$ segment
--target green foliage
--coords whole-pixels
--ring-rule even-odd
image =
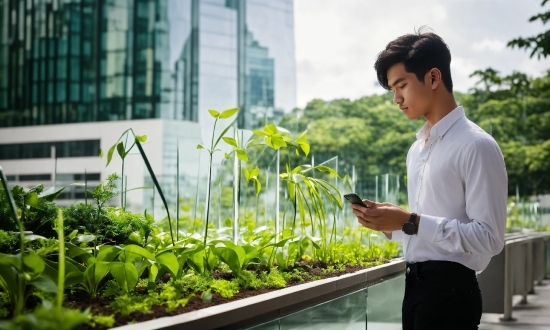
[[[0,329],[5,330],[29,330],[33,329],[50,330],[74,330],[76,327],[89,321],[90,316],[88,311],[83,312],[73,309],[52,307],[51,304],[45,304],[37,308],[31,313],[18,316],[8,321],[0,321]]]
[[[541,57],[546,58],[550,53],[550,31],[545,31],[535,36],[524,38],[520,37],[512,40],[508,42],[508,47],[517,47],[520,49],[531,50],[530,58],[536,55],[539,60]],[[533,16],[529,20],[529,22],[541,21],[544,26],[550,19],[550,11],[546,11]],[[549,0],[542,0],[541,6],[544,6]]]
[[[147,219],[144,215],[125,211],[120,208],[112,207],[107,207],[100,209],[91,204],[75,203],[62,211],[65,219],[65,232],[69,233],[74,230],[78,230],[89,233],[93,233],[96,236],[99,243],[124,244],[130,242],[130,235],[134,232],[142,230],[150,233],[152,227],[154,227],[151,219]]]
[[[99,325],[103,326],[107,328],[111,328],[114,326],[115,322],[115,316],[116,315],[113,314],[109,315],[96,315],[92,316],[91,321],[88,322],[94,327],[98,325]]]
[[[230,281],[222,279],[217,279],[212,282],[211,287],[212,291],[217,292],[221,296],[224,298],[231,298],[236,294],[239,292],[239,284],[238,280],[234,280]]]
[[[15,234],[10,233],[3,230],[0,230],[0,253],[12,254],[13,253],[19,248],[19,236]]]
[[[35,234],[50,237],[55,237],[55,232],[53,229],[53,223],[57,216],[57,210],[58,208],[51,197],[58,197],[50,195],[39,197],[44,191],[44,185],[39,185],[28,190],[28,191],[19,186],[14,186],[11,190],[12,195],[21,220],[26,230],[31,231]],[[0,218],[4,220],[0,224],[0,230],[9,231],[19,231],[18,224],[12,216],[8,203],[6,195],[0,187]]]

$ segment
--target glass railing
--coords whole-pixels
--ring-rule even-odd
[[[367,316],[367,289],[360,290],[346,295],[305,309],[278,319],[255,326],[248,329],[259,330],[316,329],[339,330],[357,330],[366,328]]]

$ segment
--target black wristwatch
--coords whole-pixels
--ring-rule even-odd
[[[417,228],[416,221],[417,215],[416,213],[412,213],[408,221],[403,224],[402,230],[405,234],[409,235],[413,235],[417,233]]]

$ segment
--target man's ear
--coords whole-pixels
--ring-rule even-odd
[[[442,80],[442,75],[440,70],[436,68],[432,68],[428,73],[429,77],[429,82],[432,89],[435,89],[441,84]]]

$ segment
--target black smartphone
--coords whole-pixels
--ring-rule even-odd
[[[349,202],[352,204],[356,204],[364,207],[369,208],[356,193],[347,193],[349,194],[345,194],[344,197]]]

